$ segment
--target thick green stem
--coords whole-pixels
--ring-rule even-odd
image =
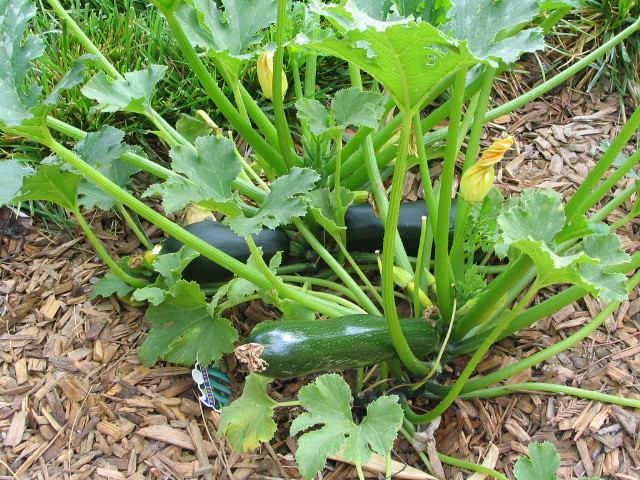
[[[487,112],[484,121],[489,122],[501,116],[512,112],[559,85],[580,71],[593,63],[593,61],[600,57],[640,29],[640,18],[631,25],[614,37],[592,52],[557,75],[544,82],[526,93]],[[449,126],[439,130],[425,135],[424,140],[426,145],[430,145],[438,141],[444,140],[447,136]]]
[[[270,281],[258,272],[214,247],[172,222],[125,191],[85,162],[71,151],[54,140],[50,140],[43,144],[50,148],[66,162],[70,164],[86,177],[95,183],[116,199],[156,225],[181,242],[193,248],[211,260],[239,276],[248,280],[264,290],[270,290],[275,287]],[[329,316],[337,316],[347,314],[351,311],[343,308],[337,308],[331,302],[315,299],[296,293],[293,298],[306,307]]]
[[[619,306],[623,302],[619,301],[614,301],[606,305],[596,317],[572,335],[557,343],[507,367],[467,383],[459,393],[466,393],[478,390],[509,378],[554,356],[571,347],[593,333]],[[428,390],[437,394],[444,394],[451,391],[452,386],[428,385]],[[629,292],[636,288],[640,280],[640,272],[636,272],[633,277],[629,280],[627,287]],[[635,260],[640,262],[640,258]]]
[[[632,155],[610,175],[596,189],[594,186],[607,172],[611,164],[619,152],[609,155],[608,154],[613,145],[598,162],[596,166],[574,194],[566,206],[566,214],[568,220],[584,214],[607,194],[616,184],[621,179],[640,161],[640,150],[638,150]],[[632,132],[636,131],[640,124],[640,107],[634,113],[627,124],[614,141],[614,145],[620,140],[625,141],[630,138],[625,131],[630,125],[634,127]],[[586,184],[590,185],[589,189],[582,190]],[[577,200],[573,203],[574,198]],[[632,119],[636,120],[632,123]]]
[[[485,117],[496,73],[496,67],[484,66],[483,82],[480,91],[478,95],[477,104],[474,114],[472,126],[470,130],[468,143],[463,168],[463,173],[475,163],[478,154],[480,141],[483,130]],[[469,205],[463,201],[459,201],[457,205],[454,235],[450,256],[453,269],[456,281],[460,281],[464,278],[465,262],[465,253],[463,249],[463,239],[464,227],[468,219]],[[467,252],[472,256],[473,252]]]
[[[429,367],[421,361],[412,353],[400,326],[398,314],[395,302],[393,274],[395,241],[397,236],[397,227],[404,183],[405,170],[412,127],[412,113],[404,115],[400,140],[389,201],[389,205],[384,230],[382,258],[382,294],[384,311],[391,337],[398,356],[404,365],[413,373],[423,375],[429,373]]]
[[[326,249],[317,239],[305,224],[303,220],[299,218],[294,218],[293,223],[299,231],[309,243],[310,247],[326,262],[329,267],[344,283],[353,293],[362,307],[369,313],[373,315],[380,315],[380,311],[361,288],[349,274]]]
[[[605,403],[609,403],[636,408],[640,408],[640,400],[602,393],[563,385],[535,382],[512,384],[503,386],[484,389],[461,395],[458,397],[462,399],[487,398],[511,394],[526,392],[543,392],[558,393],[597,401]]]
[[[502,332],[510,323],[529,303],[535,296],[539,290],[538,284],[534,282],[532,286],[514,307],[513,309],[487,337],[482,344],[476,351],[455,383],[440,403],[432,410],[422,415],[417,415],[412,412],[409,407],[405,405],[405,414],[410,421],[415,424],[421,424],[430,422],[446,411],[451,405],[462,391],[465,385],[473,372],[491,346],[495,343]]]
[[[136,236],[146,249],[151,250],[153,247],[153,245],[150,241],[145,233],[139,228],[138,224],[132,217],[121,202],[116,202],[116,206],[127,223]]]
[[[207,94],[238,133],[253,147],[257,154],[268,161],[275,172],[282,175],[286,173],[288,169],[281,154],[261,137],[252,126],[240,113],[227,98],[215,80],[210,74],[197,53],[192,46],[187,36],[180,25],[173,11],[167,10],[158,5],[165,17],[185,58]]]
[[[438,305],[443,318],[450,318],[452,313],[451,285],[453,280],[450,275],[449,240],[449,220],[451,208],[451,198],[457,157],[459,150],[458,140],[460,129],[460,120],[463,108],[467,69],[462,69],[456,75],[452,95],[452,102],[444,163],[442,173],[440,177],[437,230],[435,232],[435,266],[436,290]]]
[[[86,221],[78,209],[74,209],[72,212],[78,221],[81,228],[92,245],[94,249],[103,260],[108,267],[120,278],[133,287],[140,288],[148,286],[148,282],[133,277],[126,273],[110,256],[100,241],[96,236],[90,226]]]
[[[273,103],[277,134],[281,153],[285,163],[289,169],[301,162],[296,154],[289,126],[284,109],[284,105],[283,101],[284,93],[282,87],[283,64],[284,48],[287,19],[287,0],[278,0],[277,18],[276,25],[276,42],[277,46],[275,54],[273,68]]]

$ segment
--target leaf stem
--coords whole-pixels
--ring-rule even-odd
[[[467,69],[463,68],[456,73],[452,96],[452,102],[449,120],[449,126],[443,168],[440,178],[437,228],[435,232],[435,264],[436,292],[439,308],[443,318],[450,318],[452,313],[451,284],[453,280],[450,274],[451,268],[449,253],[449,220],[451,208],[451,200],[456,163],[459,147],[460,120],[464,101],[464,93],[466,82]]]
[[[500,334],[509,324],[529,303],[535,296],[539,290],[539,285],[535,282],[521,299],[505,317],[491,332],[476,351],[457,380],[440,403],[430,411],[421,415],[417,415],[411,411],[409,406],[405,404],[405,414],[410,421],[415,424],[422,424],[430,422],[446,411],[460,394],[471,375],[486,353],[489,349],[497,340]]]
[[[392,341],[398,355],[403,364],[414,374],[424,375],[428,373],[430,369],[428,365],[420,361],[412,352],[401,329],[395,301],[394,290],[393,270],[395,255],[395,242],[398,235],[397,228],[404,184],[405,170],[409,145],[412,129],[412,114],[404,114],[393,179],[386,218],[383,219],[384,229],[382,256],[382,295],[384,312]]]
[[[147,282],[133,277],[125,272],[110,256],[104,246],[100,241],[84,218],[79,209],[73,209],[72,211],[85,235],[92,245],[94,249],[112,271],[119,277],[127,283],[137,288],[141,288],[147,286]]]
[[[564,385],[536,382],[525,382],[478,390],[465,394],[460,395],[459,398],[463,399],[488,398],[510,394],[529,392],[542,392],[559,393],[576,397],[589,399],[605,403],[610,403],[635,408],[640,408],[640,400],[613,395]]]
[[[300,163],[300,160],[296,154],[285,112],[283,98],[284,94],[282,86],[284,46],[287,21],[287,0],[278,0],[278,4],[276,24],[276,43],[277,45],[274,58],[272,83],[273,91],[273,103],[277,135],[280,149],[284,162],[288,169]]]

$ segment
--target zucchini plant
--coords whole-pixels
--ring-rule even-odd
[[[398,432],[411,440],[417,426],[437,419],[456,399],[505,395],[515,391],[515,385],[489,387],[574,345],[595,330],[639,282],[640,255],[625,252],[615,231],[640,213],[637,204],[627,217],[609,226],[608,213],[637,194],[637,181],[607,203],[600,202],[622,177],[633,174],[640,153],[617,159],[640,125],[640,109],[634,113],[588,177],[567,202],[553,190],[530,190],[505,201],[493,187],[494,168],[514,141],[502,138],[480,153],[480,139],[485,123],[512,111],[559,85],[640,28],[639,20],[570,67],[509,102],[490,109],[493,80],[524,53],[544,49],[544,34],[574,6],[574,1],[462,0],[427,2],[352,0],[330,3],[277,0],[155,0],[212,108],[171,125],[154,109],[156,88],[168,67],[157,65],[125,73],[118,72],[57,0],[48,3],[87,52],[55,86],[39,84],[36,63],[43,52],[42,38],[29,33],[28,23],[37,11],[30,0],[0,0],[0,128],[5,134],[39,144],[51,156],[41,162],[16,155],[0,162],[0,199],[4,204],[43,199],[67,208],[111,271],[94,286],[93,297],[121,296],[148,303],[147,318],[154,324],[139,352],[142,361],[209,365],[234,352],[250,369],[243,395],[221,412],[220,426],[235,449],[250,450],[271,439],[277,428],[272,417],[275,407],[301,405],[306,409],[291,425],[291,435],[322,425],[301,435],[296,456],[303,476],[311,478],[338,451],[361,470],[375,452],[388,458]],[[469,381],[481,358],[495,343],[589,294],[606,301],[602,312],[568,338],[499,371]],[[56,107],[70,88],[95,101],[95,113],[137,114],[170,150],[170,169],[145,157],[139,148],[125,144],[123,131],[107,125],[94,132],[84,132],[56,117]],[[84,219],[84,209],[116,209],[147,247],[152,247],[137,222],[139,216],[161,228],[169,237],[158,253],[114,261]],[[244,344],[224,311],[258,297],[279,308],[283,318],[258,325]],[[272,379],[356,368],[356,382],[351,388],[338,373],[322,375],[299,391],[298,400],[275,402],[265,390]],[[558,385],[526,383],[517,388],[561,393],[637,407],[638,401]],[[165,216],[193,204],[215,212],[223,220],[182,227]],[[321,90],[323,60],[334,57],[349,73],[349,84]],[[426,198],[412,204],[402,203],[405,175],[410,167],[421,174]],[[456,383],[439,385],[436,375],[445,363],[461,353],[471,355]],[[285,261],[297,242],[313,253],[311,274]],[[142,170],[158,179],[141,196],[131,193],[131,177]],[[351,414],[352,395],[371,393],[366,415],[358,424]],[[246,90],[243,77],[256,64],[264,95]],[[561,293],[534,306],[529,305],[543,287],[569,284]],[[499,472],[443,456],[443,461],[505,479]],[[415,413],[411,403],[417,395],[432,399],[427,413]],[[436,184],[429,175],[429,160],[442,159],[442,171]],[[352,205],[359,191],[366,191],[372,205]],[[411,305],[412,319],[400,319],[399,305]],[[164,213],[149,206],[145,197],[160,198]],[[249,147],[240,151],[234,136],[240,136]],[[461,176],[460,193],[453,190],[456,174]],[[434,129],[445,119],[449,127]]]

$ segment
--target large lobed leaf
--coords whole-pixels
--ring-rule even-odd
[[[305,433],[300,437],[296,457],[302,475],[306,478],[311,478],[323,468],[327,456],[336,454],[344,447],[342,454],[346,460],[362,465],[370,461],[372,450],[381,455],[388,455],[402,423],[403,413],[396,396],[392,395],[379,398],[368,405],[366,416],[358,426],[353,421],[350,404],[352,400],[349,385],[337,374],[324,374],[313,383],[302,387],[299,392],[299,399],[302,405],[308,411],[295,418],[291,425],[291,434],[293,435],[321,423],[321,428]]]
[[[41,89],[36,83],[27,87],[29,74],[31,67],[30,62],[41,56],[44,51],[44,45],[42,39],[32,34],[23,39],[24,34],[27,30],[29,21],[36,15],[36,8],[30,0],[0,0],[0,100],[0,122],[10,127],[21,125],[23,121],[33,117],[31,110],[39,104],[39,96]]]
[[[237,340],[238,334],[229,321],[215,314],[206,302],[205,295],[200,289],[197,283],[179,280],[161,304],[151,306],[147,311],[147,318],[157,325],[150,332],[139,352],[140,359],[146,364],[154,363],[160,358],[170,362],[189,365],[199,362],[206,365],[221,358],[224,353],[233,351],[233,342]]]
[[[160,194],[163,198],[163,205],[168,213],[174,212],[190,203],[209,202],[208,206],[215,206],[216,210],[228,215],[238,215],[239,207],[234,203],[231,184],[243,168],[235,152],[235,144],[228,138],[212,136],[197,137],[195,141],[195,151],[185,146],[175,146],[170,153],[174,174],[169,177],[165,183],[152,185],[144,195]]]

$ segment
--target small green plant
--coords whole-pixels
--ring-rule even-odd
[[[361,471],[372,451],[388,457],[397,431],[411,440],[416,426],[436,420],[458,398],[490,397],[525,390],[555,392],[640,408],[638,401],[560,385],[533,383],[490,387],[578,343],[602,324],[640,281],[640,254],[626,254],[612,226],[604,223],[609,213],[638,190],[634,184],[606,205],[593,209],[621,178],[633,172],[640,155],[619,156],[640,125],[638,109],[566,205],[558,192],[532,189],[505,201],[491,187],[494,165],[510,147],[511,139],[500,139],[477,160],[484,123],[516,109],[564,81],[640,29],[639,19],[579,62],[529,92],[497,108],[488,109],[495,76],[524,53],[544,48],[542,32],[565,15],[574,2],[463,0],[419,3],[400,1],[387,4],[358,0],[333,4],[259,0],[225,0],[219,5],[206,1],[155,0],[183,56],[217,113],[215,121],[203,110],[173,124],[157,111],[167,66],[149,64],[121,74],[103,52],[87,38],[57,0],[48,3],[89,55],[77,58],[58,85],[43,91],[35,64],[46,49],[41,36],[27,33],[36,8],[29,0],[0,0],[0,127],[5,134],[37,144],[51,154],[45,161],[10,158],[0,163],[0,202],[49,201],[70,212],[111,271],[94,286],[93,298],[116,295],[148,303],[147,318],[154,324],[139,352],[142,361],[209,365],[232,351],[250,370],[244,394],[221,413],[221,428],[235,449],[247,451],[272,438],[277,427],[272,417],[275,407],[299,405],[308,410],[293,421],[292,436],[320,424],[321,428],[302,433],[297,459],[304,477],[312,477],[338,451]],[[496,342],[591,293],[607,303],[600,314],[564,340],[499,371],[469,381],[481,358]],[[79,93],[92,100],[96,114],[138,115],[170,150],[170,169],[148,160],[139,147],[125,144],[123,131],[105,124],[88,133],[55,117],[62,98]],[[272,375],[285,377],[326,368],[358,368],[352,396],[370,393],[367,413],[359,422],[352,416],[350,388],[338,374],[325,375],[300,390],[297,401],[275,403],[268,394],[268,361],[286,366],[288,359],[297,361],[298,370],[282,368]],[[142,257],[113,260],[82,216],[86,208],[116,209],[150,251]],[[166,214],[194,204],[222,215],[223,242],[180,226],[130,193],[131,178],[141,170],[159,178],[142,195],[161,199]],[[260,297],[283,312],[274,329],[259,325],[249,343],[237,347],[239,334],[224,312],[237,305]],[[349,242],[349,234],[358,230],[347,214],[361,191],[372,197],[380,223],[370,219],[371,228],[382,230],[381,255],[367,250],[367,242]],[[416,229],[401,223],[404,177],[410,167],[422,172],[427,215]],[[466,352],[472,356],[453,385],[438,384],[436,374],[443,364]],[[170,243],[155,251],[138,225],[136,215],[146,218],[172,237]],[[266,96],[252,95],[245,87],[243,74],[265,52],[275,52],[257,66]],[[321,78],[324,57],[344,65],[351,85],[341,86]],[[357,355],[345,348],[322,355],[322,340],[333,324],[333,344],[358,344]],[[561,284],[571,285],[560,293],[530,308],[541,288]],[[201,266],[194,282],[192,262],[203,257],[217,264],[209,279]],[[499,472],[443,456],[443,461],[505,479]],[[430,181],[428,160],[442,158],[442,171],[436,188]],[[415,413],[411,398],[424,395],[434,400],[427,413]],[[414,319],[400,319],[399,301],[412,306]],[[237,134],[250,146],[243,155],[232,138]],[[278,229],[277,239],[261,240],[261,233]],[[461,174],[461,196],[453,189],[455,175]],[[637,206],[616,228],[640,213]],[[284,261],[289,250],[300,264]],[[320,96],[316,90],[318,84],[329,85]],[[447,118],[448,128],[433,129]]]
[[[514,474],[517,480],[557,480],[556,473],[560,467],[560,458],[555,447],[552,443],[546,442],[541,443],[535,442],[531,442],[528,447],[529,456],[521,458],[514,464]],[[598,478],[589,478],[583,477],[579,480],[602,480]]]

